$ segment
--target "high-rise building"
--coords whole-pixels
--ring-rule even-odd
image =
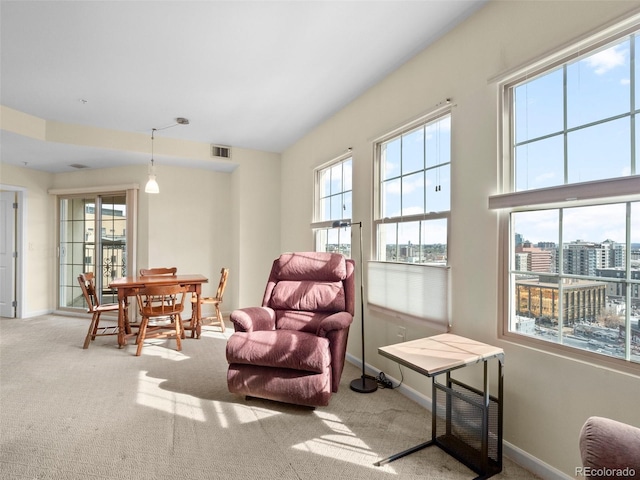
[[[598,268],[598,260],[601,256],[597,245],[591,242],[585,242],[581,240],[577,240],[564,245],[563,250],[563,264],[562,273],[566,274],[595,276]]]
[[[553,256],[551,251],[531,246],[530,242],[525,242],[520,246],[515,248],[515,252],[516,256],[520,256],[520,258],[517,257],[516,261],[523,265],[523,259],[522,255],[526,253],[526,270],[532,272],[550,273],[553,272]],[[515,268],[518,270],[524,270],[521,268]]]

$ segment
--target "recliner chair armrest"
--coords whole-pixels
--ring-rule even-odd
[[[230,319],[234,325],[236,331],[249,332],[261,330],[275,330],[275,314],[274,310],[268,307],[248,307],[246,308],[238,309],[233,311],[230,316]]]
[[[341,330],[349,327],[353,320],[353,316],[347,312],[338,312],[331,315],[322,320],[319,325],[317,331],[317,335],[322,337],[326,337],[328,332],[336,330]]]
[[[579,443],[580,452],[583,464],[585,477],[590,478],[606,479],[626,476],[632,478],[640,478],[640,428],[603,417],[592,416],[587,419],[580,432]]]

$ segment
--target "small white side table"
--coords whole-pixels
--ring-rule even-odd
[[[434,445],[442,449],[477,473],[476,480],[487,478],[502,471],[503,400],[503,379],[504,351],[500,348],[452,334],[443,334],[378,348],[378,353],[432,379],[432,434],[430,440],[379,461],[373,465],[379,466],[391,462],[422,449]],[[483,388],[479,390],[452,378],[451,371],[480,362],[484,364]],[[488,361],[494,358],[498,360],[498,397],[490,395],[488,380]],[[439,383],[436,378],[443,373],[446,377],[445,383]]]

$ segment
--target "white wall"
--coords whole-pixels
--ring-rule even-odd
[[[505,342],[498,338],[498,239],[497,214],[487,208],[487,196],[497,192],[498,179],[497,122],[498,90],[490,79],[568,43],[640,6],[638,1],[581,2],[577,1],[492,1],[464,23],[317,128],[282,154],[282,184],[288,186],[282,197],[282,250],[312,249],[309,225],[312,218],[313,192],[312,169],[353,147],[354,171],[353,219],[364,222],[364,256],[370,258],[373,186],[373,140],[428,111],[447,98],[453,98],[452,129],[452,213],[449,252],[452,275],[452,332],[504,347],[506,355],[504,435],[513,452],[519,449],[567,475],[573,476],[580,461],[577,441],[580,428],[589,415],[602,415],[640,425],[638,398],[640,376],[624,374]],[[394,377],[399,377],[397,365],[377,355],[378,346],[397,342],[397,325],[406,326],[408,340],[435,333],[423,327],[368,310],[366,314],[366,362]],[[405,384],[430,397],[430,385],[426,378],[405,370]],[[360,359],[359,321],[351,327],[349,353]],[[468,378],[479,372],[469,369]]]

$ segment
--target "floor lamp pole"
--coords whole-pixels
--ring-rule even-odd
[[[360,245],[360,266],[361,314],[361,336],[362,358],[362,374],[360,378],[353,380],[350,384],[351,389],[359,393],[370,393],[376,391],[378,387],[377,382],[373,377],[365,375],[365,343],[364,330],[365,326],[364,321],[364,304],[363,265],[363,251],[362,228],[362,222],[352,222],[350,226],[359,225]]]

